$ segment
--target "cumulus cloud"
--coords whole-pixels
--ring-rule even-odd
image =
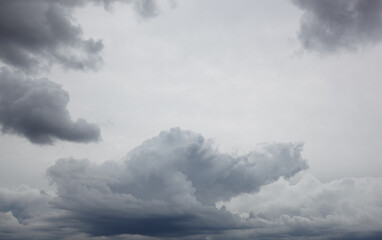
[[[297,183],[293,184],[282,178],[271,184],[262,187],[261,191],[254,194],[243,194],[233,198],[229,201],[217,205],[224,204],[230,211],[250,218],[257,230],[247,232],[245,237],[260,239],[372,239],[379,239],[382,235],[382,178],[346,178],[323,183],[310,174],[305,174]]]
[[[53,63],[57,63],[67,68],[82,69],[95,69],[101,59],[99,54],[103,47],[102,41],[90,39],[83,39],[81,28],[70,21],[70,16],[71,12],[69,8],[65,7],[57,1],[37,0],[33,1],[23,0],[16,0],[14,1],[0,1],[0,59],[5,63],[26,71],[35,71],[41,68],[46,68]]]
[[[293,3],[300,8],[304,12],[300,24],[299,38],[302,44],[306,49],[326,53],[335,52],[339,50],[350,49],[356,49],[361,46],[376,44],[382,40],[382,9],[382,2],[378,0],[322,0],[318,1],[312,0],[293,0]]]
[[[287,179],[307,167],[306,163],[301,157],[302,146],[293,144],[266,144],[257,150],[241,156],[222,153],[215,148],[212,142],[195,133],[174,128],[168,131],[161,132],[158,136],[146,141],[131,151],[121,161],[107,161],[101,164],[95,164],[88,160],[61,159],[48,169],[47,173],[51,183],[55,185],[57,190],[54,195],[25,187],[16,191],[0,189],[0,239],[72,239],[84,240],[155,239],[185,239],[189,240],[204,239],[332,239],[380,239],[382,226],[382,178],[346,178],[326,183],[321,182],[310,174],[305,174],[298,180]]]
[[[21,69],[27,72],[37,72],[42,69],[47,69],[53,64],[58,64],[66,68],[83,70],[90,69],[96,69],[99,65],[102,59],[100,55],[103,45],[101,40],[85,39],[83,36],[81,27],[73,22],[72,12],[75,7],[79,7],[89,3],[103,4],[106,8],[115,2],[121,2],[131,4],[141,16],[146,17],[156,16],[157,12],[157,5],[155,0],[116,0],[112,1],[102,0],[77,1],[51,0],[13,0],[11,1],[0,1],[0,61],[11,66]]]
[[[20,74],[14,73],[4,68],[0,71],[0,121],[2,133],[17,134],[25,137],[31,142],[37,144],[51,144],[57,139],[76,142],[87,142],[98,141],[100,138],[100,130],[97,125],[90,123],[83,119],[79,119],[73,122],[66,107],[69,101],[69,94],[59,85],[46,79],[27,79]]]
[[[246,223],[241,221],[239,217],[231,214],[223,208],[217,209],[214,203],[220,200],[227,200],[242,193],[251,193],[257,191],[261,185],[277,180],[281,176],[289,177],[308,166],[300,155],[301,145],[285,144],[265,145],[262,152],[252,152],[246,155],[236,157],[229,154],[224,154],[215,149],[210,141],[204,139],[201,135],[178,129],[172,129],[169,131],[161,132],[159,136],[152,138],[133,150],[120,162],[106,162],[100,165],[93,164],[87,160],[61,159],[47,171],[51,180],[57,187],[58,197],[54,203],[56,208],[68,211],[68,218],[83,231],[93,235],[104,235],[137,234],[151,236],[182,236],[223,231],[229,229],[240,229],[249,227]]]

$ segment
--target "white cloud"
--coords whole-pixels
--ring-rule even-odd
[[[382,228],[382,178],[345,178],[325,183],[321,182],[311,174],[304,174],[297,183],[293,184],[282,178],[271,184],[262,187],[258,193],[250,194],[243,194],[232,199],[228,202],[220,202],[218,205],[224,204],[228,210],[251,218],[254,225],[262,228],[252,232],[252,236],[270,237],[280,235],[285,235],[287,239],[300,234],[302,238],[317,237],[324,239],[339,237],[354,233],[354,239],[365,237],[369,235],[379,234]]]

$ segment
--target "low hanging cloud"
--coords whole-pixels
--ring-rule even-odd
[[[49,179],[57,188],[56,195],[43,198],[41,206],[45,206],[45,199],[49,199],[50,212],[30,217],[22,222],[18,221],[23,204],[6,204],[0,208],[5,222],[24,234],[38,235],[43,225],[45,237],[39,239],[49,239],[51,228],[56,239],[74,239],[76,235],[80,239],[122,239],[126,238],[131,239],[165,239],[169,238],[196,239],[208,236],[222,236],[227,231],[239,231],[252,228],[250,222],[228,211],[223,207],[218,209],[214,204],[218,201],[228,201],[233,197],[246,193],[252,193],[258,191],[262,185],[275,181],[281,177],[289,177],[306,168],[308,164],[299,156],[303,146],[291,144],[277,144],[263,145],[260,151],[254,151],[242,156],[221,153],[213,146],[212,142],[195,133],[174,128],[169,131],[161,132],[159,136],[149,139],[129,153],[126,157],[119,161],[108,161],[97,165],[88,160],[60,159],[47,171]],[[28,209],[30,198],[23,199],[24,205]],[[9,195],[0,193],[0,200]],[[40,195],[35,190],[36,200]],[[17,232],[13,232],[13,236],[20,236]]]
[[[0,189],[0,238],[5,240],[32,239],[100,240],[141,239],[184,239],[191,240],[208,239],[212,240],[237,239],[241,240],[254,239],[328,239],[332,240],[347,239],[380,239],[382,235],[382,178],[347,178],[323,183],[310,174],[300,174],[299,179],[287,180],[293,175],[307,168],[307,164],[301,157],[302,146],[297,144],[264,144],[261,148],[241,156],[221,153],[214,146],[212,142],[195,133],[176,128],[161,133],[157,136],[144,142],[139,146],[128,153],[126,157],[119,161],[107,161],[101,164],[95,164],[88,160],[79,160],[70,158],[58,160],[47,172],[49,179],[56,187],[56,193],[48,193],[27,187],[17,190]]]
[[[292,0],[292,2],[304,12],[300,22],[299,39],[304,47],[308,50],[326,53],[331,53],[343,50],[354,50],[363,46],[376,44],[382,41],[382,2],[378,0],[322,0],[318,1],[312,0]]]
[[[149,236],[183,236],[213,232],[221,232],[228,229],[240,229],[249,227],[237,217],[222,209],[216,209],[215,203],[220,200],[228,200],[242,193],[249,193],[257,191],[262,185],[277,180],[280,176],[289,177],[307,167],[306,162],[300,157],[301,145],[281,144],[263,146],[263,153],[253,152],[246,155],[237,157],[227,154],[223,154],[216,150],[210,142],[204,139],[201,135],[175,128],[162,133],[157,137],[148,140],[130,152],[122,162],[106,162],[100,165],[93,164],[86,160],[62,159],[48,170],[48,175],[57,188],[58,197],[54,203],[55,207],[67,211],[70,222],[74,221],[81,231],[98,236],[128,234],[137,234]]]
[[[66,68],[82,70],[93,69],[97,69],[102,60],[100,53],[103,48],[102,40],[84,39],[81,27],[74,23],[72,13],[74,8],[83,6],[89,3],[102,4],[107,7],[116,2],[119,2],[131,4],[142,17],[151,17],[157,15],[157,5],[155,0],[121,0],[117,1],[97,0],[82,1],[62,0],[14,0],[10,1],[0,1],[0,61],[8,65],[27,72],[37,72],[43,69],[49,69],[50,65],[57,64]]]
[[[17,220],[17,221],[22,223],[26,221],[26,220],[45,213],[49,208],[48,204],[53,197],[46,192],[35,189],[30,188],[26,186],[23,186],[15,190],[0,188],[0,212],[12,212],[7,214],[8,216],[13,215]]]
[[[224,204],[229,211],[249,217],[256,229],[245,234],[248,239],[350,239],[381,239],[382,235],[382,178],[345,178],[325,183],[321,182],[311,174],[304,174],[298,182],[293,184],[282,178],[271,184],[262,187],[261,191],[254,194],[243,194],[233,198],[229,201],[219,203],[218,205]]]
[[[34,80],[23,77],[23,75],[12,72],[7,69],[3,68],[0,73],[0,121],[2,133],[15,134],[26,137],[31,142],[37,144],[51,144],[57,139],[75,142],[81,142],[85,143],[98,141],[100,138],[100,130],[97,125],[90,123],[83,119],[79,119],[75,121],[72,120],[67,109],[67,105],[69,101],[69,94],[59,85],[46,79],[38,79]]]

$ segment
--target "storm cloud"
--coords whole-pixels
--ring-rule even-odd
[[[301,155],[302,146],[298,144],[264,144],[256,150],[240,156],[218,152],[211,141],[198,134],[174,128],[144,142],[118,161],[108,161],[98,164],[85,159],[80,160],[71,158],[60,159],[46,171],[50,181],[56,188],[56,194],[48,193],[27,187],[17,190],[0,189],[0,238],[5,239],[23,239],[27,238],[44,239],[156,239],[186,239],[190,240],[203,239],[341,239],[377,239],[381,237],[382,221],[382,178],[346,178],[325,183],[321,182],[312,175],[307,173],[290,178],[308,167]]]
[[[82,70],[93,69],[97,69],[102,61],[101,52],[103,48],[103,44],[101,40],[97,40],[90,38],[85,40],[81,27],[73,21],[72,13],[74,8],[82,6],[90,3],[100,4],[108,8],[113,2],[121,2],[131,4],[142,17],[151,17],[157,15],[157,6],[156,1],[150,0],[141,1],[133,0],[108,1],[104,0],[82,1],[40,0],[14,0],[10,1],[4,0],[0,0],[0,60],[4,63],[27,72],[37,72],[43,69],[49,69],[51,65],[56,64],[63,66],[65,68]]]
[[[216,208],[215,203],[219,200],[228,200],[242,193],[252,193],[258,191],[261,185],[275,181],[282,176],[287,178],[306,168],[306,162],[299,156],[303,146],[291,144],[279,144],[263,145],[258,151],[254,151],[242,156],[221,153],[216,149],[211,141],[206,139],[199,134],[174,128],[146,141],[128,153],[126,157],[119,161],[107,161],[101,164],[95,164],[88,160],[60,159],[46,171],[50,180],[57,188],[56,194],[48,193],[26,187],[16,190],[0,189],[0,238],[5,239],[22,239],[26,237],[40,239],[94,239],[165,239],[169,238],[198,239],[208,236],[222,236],[227,231],[238,231],[252,228],[249,221],[227,211],[225,207]]]
[[[231,214],[223,208],[217,209],[214,204],[220,200],[227,200],[242,193],[249,193],[257,191],[262,185],[277,180],[280,176],[289,177],[307,167],[306,162],[300,157],[301,145],[285,144],[268,145],[263,147],[263,152],[253,152],[243,156],[236,157],[228,154],[224,154],[215,149],[210,141],[206,140],[199,134],[174,128],[169,131],[161,132],[159,136],[152,138],[133,150],[120,162],[109,161],[99,165],[93,164],[87,160],[63,159],[59,160],[48,171],[48,175],[57,188],[58,197],[54,203],[55,207],[69,212],[69,219],[77,221],[76,226],[81,227],[81,231],[94,235],[140,234],[150,236],[182,236],[223,231],[229,229],[240,229],[249,227],[236,216]]]
[[[26,137],[31,142],[37,144],[51,144],[57,139],[75,142],[82,142],[84,143],[98,141],[100,138],[100,130],[97,125],[90,123],[83,119],[79,119],[73,122],[67,109],[67,105],[69,101],[69,94],[59,85],[46,79],[30,79],[26,78],[21,74],[12,72],[4,67],[0,73],[0,121],[2,133],[15,134]]]
[[[376,44],[382,40],[382,2],[378,0],[322,0],[318,1],[312,0],[293,0],[292,2],[304,12],[300,22],[299,39],[304,47],[308,50],[316,51],[324,53],[336,52],[342,50],[355,50],[363,46]]]

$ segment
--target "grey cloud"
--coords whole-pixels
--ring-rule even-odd
[[[37,72],[43,69],[47,69],[53,64],[58,64],[66,68],[83,70],[92,69],[97,69],[102,61],[100,54],[103,47],[102,40],[84,39],[81,27],[73,22],[72,12],[74,8],[83,6],[89,3],[102,4],[107,8],[114,3],[118,2],[131,4],[138,14],[143,17],[151,17],[157,14],[157,4],[155,0],[117,0],[113,1],[101,0],[78,1],[68,0],[14,0],[10,1],[4,0],[0,0],[0,60],[4,63],[27,72]]]
[[[178,129],[172,129],[144,142],[130,152],[120,161],[108,161],[97,165],[87,160],[59,159],[47,172],[51,182],[58,188],[55,195],[34,189],[26,188],[15,191],[0,188],[0,239],[32,239],[99,240],[142,239],[183,239],[188,240],[211,239],[221,240],[228,239],[290,239],[333,240],[346,239],[353,240],[379,239],[382,235],[382,178],[346,178],[325,183],[320,182],[313,175],[304,174],[297,179],[288,180],[284,179],[307,167],[300,155],[301,146],[290,144],[274,144],[264,145],[261,149],[242,156],[220,153],[210,141],[195,133]],[[213,191],[211,195],[205,193],[206,189]]]
[[[157,15],[158,13],[158,8],[157,4],[155,0],[143,0],[139,1],[135,1],[133,2],[135,10],[142,16],[147,17],[152,17]]]
[[[36,189],[30,188],[26,186],[19,187],[21,188],[11,190],[9,189],[0,188],[0,239],[8,240],[35,239],[53,239],[56,232],[54,227],[44,220],[42,216],[47,216],[55,212],[55,210],[51,209],[49,203],[53,198],[54,196],[49,193]],[[49,231],[45,231],[48,226]]]
[[[7,216],[12,216],[16,218],[18,222],[22,222],[26,220],[34,217],[37,215],[44,214],[48,209],[48,203],[52,198],[52,196],[45,192],[30,188],[26,186],[20,188],[15,190],[0,188],[0,212],[6,213],[9,212]]]
[[[51,144],[57,139],[76,142],[87,142],[98,141],[100,137],[100,130],[97,125],[90,123],[83,119],[79,119],[73,123],[66,107],[69,101],[69,95],[61,86],[46,79],[40,79],[34,80],[25,78],[20,74],[14,73],[4,68],[0,71],[0,121],[3,133],[16,134],[26,137],[31,142],[37,144]]]
[[[236,197],[224,203],[230,211],[243,215],[249,216],[257,230],[248,232],[246,237],[260,239],[377,239],[382,236],[382,178],[346,178],[326,183],[322,183],[312,175],[306,173],[295,185],[283,179],[263,187],[257,194],[244,194]]]
[[[56,208],[67,211],[68,215],[63,221],[73,222],[79,230],[96,236],[109,236],[123,234],[136,234],[159,237],[181,237],[202,234],[218,234],[226,230],[245,229],[250,227],[246,222],[228,212],[225,208],[217,209],[214,203],[219,200],[228,200],[238,194],[257,191],[261,185],[271,182],[282,176],[288,177],[301,170],[306,168],[306,162],[300,157],[301,146],[289,144],[280,144],[264,146],[263,152],[253,152],[243,156],[237,157],[227,154],[223,154],[213,147],[212,143],[198,134],[178,129],[171,129],[147,141],[132,151],[120,162],[110,161],[99,165],[93,164],[87,160],[61,159],[48,170],[48,175],[57,188],[58,197],[53,203]]]
[[[90,39],[86,40],[82,38],[82,31],[80,27],[73,24],[70,20],[71,11],[57,1],[37,0],[32,1],[26,0],[18,0],[10,1],[2,0],[0,3],[0,59],[5,63],[20,69],[27,71],[37,71],[42,68],[47,68],[53,63],[58,63],[68,68],[79,69],[95,69],[99,63],[101,59],[99,54],[103,47],[102,41]]]
[[[92,3],[100,5],[103,5],[105,9],[111,8],[113,4],[118,3],[123,3],[132,5],[134,9],[140,16],[145,18],[149,17],[153,17],[157,15],[158,13],[158,5],[157,0],[54,0],[60,3],[62,5],[69,7],[77,7],[86,5],[88,3]]]
[[[364,45],[370,45],[378,43],[382,40],[382,2],[378,0],[322,0],[318,1],[312,0],[293,0],[293,3],[300,8],[304,12],[300,24],[299,38],[302,44],[306,49],[325,53],[335,52],[341,50],[356,49]]]

